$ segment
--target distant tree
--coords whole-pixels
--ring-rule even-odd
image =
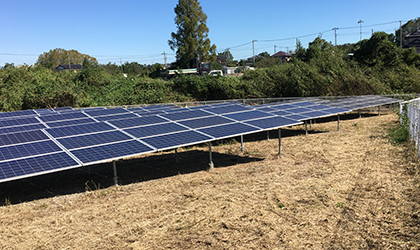
[[[98,65],[96,58],[90,56],[85,54],[80,53],[76,50],[68,50],[57,48],[56,49],[45,52],[38,57],[36,64],[48,68],[55,69],[58,65],[63,64],[83,64],[85,59],[87,64],[88,63],[92,65]]]
[[[211,44],[208,34],[209,30],[206,24],[207,16],[203,11],[198,0],[180,0],[174,10],[176,15],[175,19],[175,23],[177,27],[177,33],[172,32],[171,35],[172,39],[168,41],[170,48],[176,52],[176,66],[183,68],[189,66],[189,60],[198,57],[203,61],[215,62],[216,58],[216,46]]]
[[[420,29],[420,17],[416,18],[418,19],[414,19],[410,20],[402,26],[402,44],[404,47],[405,43],[405,37],[409,34],[417,30],[418,29]],[[395,31],[395,41],[397,46],[400,46],[400,29],[399,29]]]
[[[229,50],[225,50],[224,52],[218,53],[218,56],[222,56],[226,58],[226,61],[227,65],[231,65],[230,64],[233,60],[233,56]]]

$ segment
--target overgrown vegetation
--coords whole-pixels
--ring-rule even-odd
[[[420,93],[420,55],[412,49],[402,49],[389,40],[389,35],[383,32],[377,32],[369,39],[365,39],[351,46],[336,47],[320,38],[316,38],[306,49],[298,44],[295,55],[290,62],[285,63],[281,60],[261,59],[258,63],[262,68],[245,71],[243,77],[183,76],[167,81],[159,78],[160,65],[143,65],[136,63],[126,63],[120,66],[114,64],[98,65],[85,60],[83,63],[86,68],[76,72],[57,72],[47,64],[40,64],[16,67],[12,64],[6,64],[0,71],[0,110],[6,111],[67,106],[79,107],[94,106],[107,106],[171,102],[193,100],[212,100],[246,98],[290,97],[385,94]],[[353,51],[354,57],[348,54]]]

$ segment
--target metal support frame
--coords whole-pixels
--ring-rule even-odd
[[[179,160],[177,148],[175,150],[175,159],[176,163],[179,163]]]
[[[340,131],[340,114],[338,114],[337,119],[337,131]]]
[[[118,178],[116,165],[116,161],[114,159],[113,164],[114,180],[115,187],[116,186],[118,186]]]
[[[312,120],[310,120],[310,130],[312,130]]]
[[[307,121],[304,121],[305,127],[305,135],[309,135],[308,134]]]
[[[267,132],[267,140],[269,140],[270,139],[269,132],[268,130]]]
[[[210,162],[209,163],[210,169],[208,170],[213,171],[214,169],[214,164],[212,158],[212,149],[211,145],[212,145],[210,141],[209,143],[209,158]]]
[[[420,157],[420,133],[418,134],[417,143],[417,158],[419,161]]]
[[[361,117],[361,110],[359,108],[358,112],[359,116],[359,120]]]
[[[378,114],[380,117],[381,113],[380,106],[378,106]]]
[[[281,128],[279,128],[278,131],[279,146],[279,157],[281,157],[282,146],[281,143]]]
[[[242,154],[244,151],[244,147],[243,142],[244,144],[243,135],[239,136],[241,137],[241,148],[240,146],[241,150]]]

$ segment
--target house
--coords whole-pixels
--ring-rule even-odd
[[[72,70],[76,72],[76,71],[81,70],[85,67],[84,66],[79,64],[60,64],[59,66],[54,69],[57,71],[70,70],[68,71]]]
[[[418,28],[417,30],[409,34],[405,37],[405,43],[406,43],[405,47],[407,48],[414,47],[417,52],[420,53],[420,31]]]
[[[281,51],[278,52],[270,56],[274,58],[280,58],[283,60],[281,61],[286,61],[286,62],[290,61],[291,57],[291,54]]]

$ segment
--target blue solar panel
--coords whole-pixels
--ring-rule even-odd
[[[292,109],[298,107],[298,106],[291,104],[283,104],[279,105],[275,105],[271,106],[271,108],[279,110],[283,110]]]
[[[46,128],[46,126],[42,124],[29,124],[31,125],[16,126],[12,127],[0,128],[0,134],[7,134],[11,133],[27,131],[38,130],[45,128]]]
[[[42,121],[47,122],[60,121],[65,120],[78,119],[83,118],[87,118],[87,115],[79,111],[77,112],[72,112],[61,114],[57,114],[42,116],[39,117]]]
[[[174,123],[165,123],[161,124],[138,127],[129,129],[125,129],[124,131],[137,138],[141,138],[146,137],[170,133],[181,131],[188,130],[188,128],[182,126]]]
[[[59,127],[46,129],[46,131],[50,134],[55,138],[65,137],[70,136],[86,134],[100,132],[112,130],[116,130],[113,127],[103,122],[97,122],[99,123],[94,123],[78,125],[69,126],[63,127]]]
[[[139,116],[132,113],[122,113],[118,114],[105,116],[95,117],[96,120],[101,121],[107,121],[118,120],[130,118],[135,118],[139,117]]]
[[[109,161],[115,159],[126,157],[130,157],[136,155],[153,152],[155,150],[136,140],[131,140],[133,141],[128,141],[98,146],[73,150],[70,152],[74,155],[81,161],[85,164],[90,164],[97,163],[103,161]]]
[[[33,110],[39,115],[48,115],[55,114],[55,112],[53,110],[49,109],[35,109],[37,110]]]
[[[236,121],[219,116],[210,116],[212,117],[207,117],[195,119],[180,121],[179,123],[194,129],[218,125],[235,122]]]
[[[0,135],[0,146],[17,144],[36,141],[45,140],[49,139],[49,138],[43,131],[39,130],[36,130],[32,131],[27,131],[14,133],[10,134],[6,134]]]
[[[351,110],[343,108],[328,108],[330,109],[325,109],[321,111],[326,112],[332,114],[338,114],[350,112]]]
[[[82,119],[66,120],[65,121],[49,122],[45,123],[50,127],[57,127],[70,126],[74,125],[92,123],[96,123],[96,121],[94,119],[90,118],[80,118]]]
[[[141,140],[151,145],[159,150],[164,150],[174,148],[191,145],[209,141],[214,139],[210,137],[202,134],[191,130],[175,133],[146,138]]]
[[[15,159],[44,154],[56,152],[63,151],[58,145],[51,140],[41,141],[35,142],[16,145],[4,147],[0,147],[0,161],[8,160],[11,159]]]
[[[74,109],[71,107],[61,107],[57,108],[53,108],[54,111],[71,111]]]
[[[272,112],[271,113],[279,116],[283,116],[293,114],[287,111],[281,110],[278,111]]]
[[[108,122],[115,126],[122,129],[127,128],[141,126],[153,124],[164,123],[169,121],[159,116],[148,116],[146,117],[131,118],[127,119],[110,121]]]
[[[315,105],[308,107],[309,108],[313,110],[322,110],[332,108],[331,106],[319,104],[315,104]]]
[[[149,116],[153,115],[168,114],[165,111],[161,110],[154,110],[150,111],[143,111],[133,112],[142,116]]]
[[[0,119],[3,118],[17,117],[22,116],[34,116],[36,115],[35,111],[31,110],[22,110],[22,111],[4,112],[0,112]]]
[[[23,159],[0,162],[0,182],[21,178],[25,176],[29,176],[38,175],[45,173],[62,170],[68,168],[77,167],[81,165],[72,158],[65,152],[60,152],[58,153],[32,157]]]
[[[83,110],[85,113],[89,115],[94,117],[99,116],[113,115],[114,114],[128,113],[129,111],[125,110],[127,109],[119,108],[113,108],[111,109],[106,109],[88,110]]]
[[[204,117],[208,116],[212,116],[212,114],[203,110],[194,110],[190,111],[188,110],[186,111],[174,113],[165,114],[161,115],[161,116],[171,120],[174,121],[184,120],[194,118]]]
[[[267,112],[272,112],[277,110],[279,110],[274,108],[268,107],[261,107],[261,108],[257,106],[256,105],[255,109],[260,111]]]
[[[107,132],[103,132],[78,136],[67,137],[65,138],[57,139],[58,142],[62,144],[65,148],[70,150],[73,149],[92,146],[110,143],[115,142],[129,140],[133,138],[119,131],[109,131]]]
[[[209,108],[204,110],[217,114],[224,114],[237,112],[249,110],[252,108],[242,105],[223,105],[219,107]]]
[[[18,118],[14,119],[0,120],[0,127],[10,127],[22,125],[35,124],[39,124],[40,122],[40,121],[33,117],[30,117],[26,118]]]
[[[190,111],[190,109],[188,108],[174,108],[172,109],[168,109],[164,111],[167,113],[172,113],[179,112]]]
[[[322,111],[311,111],[309,112],[301,113],[300,115],[307,117],[311,119],[323,117],[331,115],[332,114]]]
[[[310,119],[311,118],[300,114],[294,114],[285,116],[284,117],[295,120],[302,121]]]
[[[287,109],[287,112],[294,113],[294,114],[298,114],[311,111],[311,109],[305,108],[294,108],[292,109]]]
[[[252,111],[247,111],[243,112],[228,114],[222,116],[239,121],[243,121],[261,118],[273,116],[273,115],[268,113],[257,110],[250,110]]]
[[[294,103],[292,104],[297,105],[301,107],[306,107],[310,106],[308,107],[315,105],[315,103],[307,101],[305,102],[300,102]]]
[[[261,131],[261,129],[255,127],[240,123],[232,123],[234,124],[230,124],[200,129],[198,131],[202,132],[216,138],[216,139],[220,139],[232,137],[243,134],[253,133],[259,131]]]
[[[248,121],[244,123],[248,124],[253,125],[265,130],[279,128],[287,126],[291,126],[301,124],[301,122],[299,121],[283,117],[276,116],[276,117],[265,118],[256,120]]]

